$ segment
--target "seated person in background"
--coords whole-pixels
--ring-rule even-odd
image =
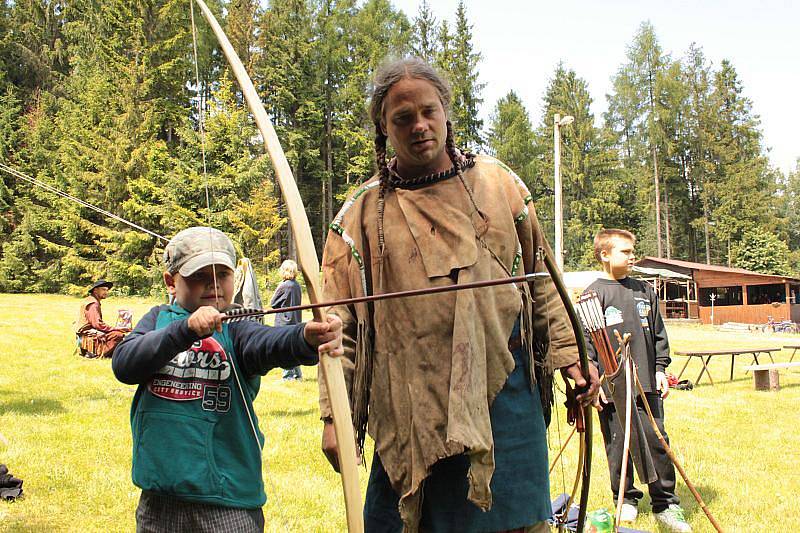
[[[121,341],[125,334],[131,331],[131,327],[113,327],[105,323],[102,317],[101,300],[107,298],[113,283],[102,279],[94,283],[89,290],[89,296],[82,301],[79,312],[77,332],[81,355],[88,358],[111,357],[115,347]]]

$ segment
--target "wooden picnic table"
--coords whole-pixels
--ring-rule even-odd
[[[698,357],[703,365],[703,367],[695,383],[697,385],[705,372],[709,381],[714,384],[708,368],[708,364],[712,357],[722,355],[731,355],[731,361],[730,380],[733,381],[734,364],[736,355],[752,355],[754,364],[760,364],[757,357],[761,354],[766,354],[774,364],[772,352],[781,352],[781,348],[769,347],[771,348],[736,348],[721,350],[689,351],[675,351],[675,355],[685,356],[687,359],[677,379],[680,380],[692,357]]]
[[[797,351],[800,350],[800,345],[784,345],[784,349],[792,349],[793,351],[791,357],[789,361],[791,363],[793,360]]]

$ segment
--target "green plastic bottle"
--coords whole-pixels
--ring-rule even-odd
[[[604,508],[587,513],[586,522],[587,524],[585,529],[586,533],[614,533],[614,516],[607,510]]]

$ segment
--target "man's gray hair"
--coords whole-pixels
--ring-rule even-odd
[[[445,78],[433,67],[418,57],[410,57],[391,61],[384,64],[376,71],[370,106],[370,117],[373,123],[377,125],[382,120],[384,100],[387,94],[394,84],[403,79],[418,79],[427,81],[432,84],[437,91],[441,102],[446,112],[448,111],[451,99],[451,89]]]

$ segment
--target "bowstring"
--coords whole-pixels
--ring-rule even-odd
[[[565,472],[562,448],[562,437],[560,425],[559,401],[553,401],[553,414],[551,418],[555,418],[556,422],[557,439],[559,444],[558,450],[560,454],[559,459],[559,469],[562,486],[562,491],[565,495],[567,490]],[[545,303],[545,319],[547,323],[546,332],[546,346],[547,354],[543,354],[545,357],[545,366],[552,346],[551,329],[551,304],[550,293],[544,285]],[[567,503],[568,507],[564,511],[563,519],[560,518],[557,526],[559,531],[563,530],[562,526],[569,512],[569,504],[571,503],[568,499]],[[537,255],[546,253],[545,249],[540,247],[537,251]],[[546,268],[543,257],[539,256],[539,262]],[[556,383],[555,376],[553,376],[553,386],[556,387]],[[546,284],[548,279],[543,279],[541,283]],[[536,283],[536,278],[534,278],[534,286]],[[563,391],[565,395],[567,391]]]
[[[197,47],[197,30],[194,15],[194,2],[190,0],[190,14],[192,29],[192,37],[195,79],[197,95],[198,127],[200,139],[203,178],[206,207],[206,222],[209,229],[209,241],[211,249],[212,258],[215,254],[211,227],[212,225],[212,215],[210,197],[210,190],[207,171],[206,148],[206,138],[204,125],[205,117],[205,107],[202,96],[199,75],[199,61]],[[219,299],[217,285],[216,265],[212,261],[212,269],[215,299],[217,302]]]
[[[545,318],[547,322],[546,333],[546,341],[547,351],[549,354],[551,343],[551,337],[550,333],[551,325],[550,302],[550,291],[545,289]],[[476,231],[476,237],[478,241],[489,253],[501,267],[509,277],[513,275],[501,260],[489,246],[481,234]],[[558,408],[558,401],[553,401],[553,415],[556,419],[557,435],[559,446],[559,452],[561,452],[562,444],[562,436],[560,426],[560,418]],[[483,218],[483,214],[476,203],[472,189],[466,182],[462,175],[459,174],[462,184],[466,190],[473,207],[478,214]],[[566,485],[565,470],[563,460],[563,453],[560,453],[559,460],[559,469],[561,477],[563,492],[566,493]],[[548,442],[548,450],[550,446],[550,436],[548,430],[545,437]],[[564,513],[564,520],[568,516],[569,508],[567,508]],[[533,283],[535,288],[539,276],[535,276]],[[567,503],[569,507],[572,502],[571,496]],[[542,281],[542,283],[547,283],[546,275]],[[552,383],[555,388],[556,380],[553,378]],[[539,253],[546,253],[546,251],[542,248]],[[536,261],[534,261],[534,273],[536,270]],[[543,354],[546,365],[547,355]],[[563,522],[558,527],[562,531]],[[541,262],[544,266],[544,261],[542,258]],[[562,392],[566,395],[566,391]],[[547,269],[545,264],[544,269]]]
[[[194,0],[189,0],[195,77],[196,88],[197,92],[198,128],[200,139],[203,178],[206,206],[206,220],[209,231],[209,239],[212,255],[215,255],[212,233],[212,216],[206,154],[206,135],[204,126],[205,114],[199,76],[199,64],[197,42],[197,29],[194,13]],[[248,419],[257,447],[260,460],[265,472],[265,476],[274,500],[274,506],[277,510],[284,527],[287,523],[286,517],[281,510],[284,509],[273,481],[268,462],[264,460],[264,454],[261,441],[253,418],[255,414],[248,407],[246,400],[245,392],[238,374],[237,366],[232,362],[231,366],[244,409],[247,414]],[[216,266],[212,261],[212,271],[215,299],[218,303],[219,301]],[[261,422],[265,425],[264,444],[266,444],[266,434],[269,434],[269,425],[266,418]],[[254,402],[251,407],[255,410]]]
[[[551,343],[551,336],[550,331],[551,327],[550,300],[550,291],[545,289],[545,318],[547,322],[546,332],[547,344],[547,351],[549,354]],[[505,272],[509,276],[513,275],[491,248],[476,228],[476,237],[478,241],[489,253]],[[475,211],[483,218],[483,213],[479,208],[477,204],[471,187],[469,186],[461,173],[459,173],[460,180],[467,192],[472,205]],[[557,433],[559,444],[559,451],[561,451],[562,434],[561,434],[558,407],[558,402],[553,401],[553,415],[556,419]],[[562,485],[565,494],[567,489],[563,459],[563,453],[560,454],[559,461],[559,468],[562,480]],[[572,498],[571,494],[567,503],[567,509],[564,511],[563,520],[558,526],[559,530],[563,530],[563,525],[569,512],[569,507],[572,503]],[[545,249],[540,247],[537,251],[537,255],[546,253]],[[550,444],[549,429],[546,433],[549,450]],[[546,271],[547,269],[544,258],[539,258]],[[538,276],[535,276],[533,284],[535,289]],[[553,376],[552,384],[555,388],[556,381]],[[534,261],[534,272],[536,272],[536,265],[537,261]],[[545,358],[545,364],[548,357],[544,354]],[[547,283],[546,278],[541,283]]]

